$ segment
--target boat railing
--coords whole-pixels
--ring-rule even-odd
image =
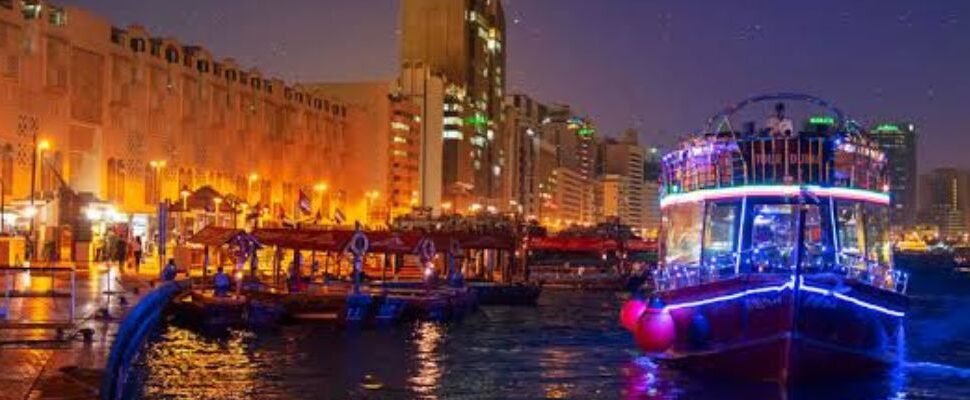
[[[674,194],[706,189],[713,189],[746,185],[817,185],[856,188],[870,190],[882,190],[886,182],[883,153],[873,145],[863,140],[806,134],[794,137],[772,137],[750,136],[740,138],[728,137],[711,137],[689,144],[682,150],[665,159],[664,194]]]

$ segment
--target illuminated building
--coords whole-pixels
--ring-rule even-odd
[[[232,59],[218,59],[202,46],[182,44],[171,38],[155,37],[141,27],[116,28],[104,19],[79,8],[17,2],[0,2],[0,50],[5,61],[0,69],[0,84],[7,95],[0,99],[0,122],[10,128],[0,131],[0,172],[9,211],[30,195],[30,163],[33,132],[51,144],[40,156],[38,180],[39,225],[72,226],[76,257],[84,259],[87,242],[92,239],[91,223],[80,208],[86,205],[75,201],[58,208],[45,206],[52,199],[66,200],[61,189],[79,193],[80,197],[113,203],[115,220],[129,222],[135,234],[146,235],[160,199],[179,199],[181,188],[196,189],[205,186],[256,203],[278,206],[292,215],[298,192],[324,180],[338,187],[346,111],[343,104],[309,94],[278,79],[236,64]],[[250,182],[249,175],[260,177]]]
[[[645,198],[644,165],[645,151],[638,143],[638,133],[633,129],[625,131],[621,139],[605,138],[600,145],[600,157],[602,166],[604,195],[603,216],[608,219],[618,217],[621,223],[639,229],[645,228],[645,217],[648,212],[644,203]],[[616,197],[608,196],[605,190],[615,188]]]
[[[420,202],[420,155],[421,125],[420,108],[402,94],[396,82],[380,81],[376,82],[342,83],[322,83],[306,85],[308,92],[324,97],[336,98],[347,105],[349,116],[344,141],[343,180],[349,209],[356,203],[361,211],[359,215],[367,214],[366,220],[381,221],[411,212]],[[382,195],[375,200],[367,198],[368,193],[376,190]]]
[[[870,132],[871,136],[887,154],[889,162],[890,191],[892,198],[891,222],[896,226],[913,226],[916,222],[913,210],[917,209],[918,185],[917,156],[918,145],[916,127],[910,123],[883,123],[875,126]]]
[[[503,101],[505,86],[505,18],[501,0],[404,0],[401,5],[401,56],[404,63],[423,63],[463,90],[451,94],[457,106],[449,110],[461,117],[461,135],[446,136],[443,141],[443,196],[457,206],[475,203],[494,204],[498,202],[505,157],[499,136],[503,133]]]
[[[960,238],[967,233],[968,222],[970,222],[970,172],[953,168],[939,168],[921,176],[920,191],[920,203],[922,207],[920,214],[920,222],[937,226],[942,237],[952,239]]]
[[[509,161],[503,184],[503,196],[511,206],[517,209],[521,206],[521,214],[528,216],[539,216],[542,202],[541,189],[545,188],[552,171],[556,166],[556,154],[554,146],[546,140],[541,122],[546,114],[546,106],[523,94],[507,96],[505,134],[505,149]]]
[[[579,197],[579,207],[574,214],[569,210],[558,210],[565,220],[569,220],[586,225],[593,224],[597,213],[595,167],[597,163],[596,128],[590,119],[577,116],[569,105],[554,104],[547,107],[547,113],[542,120],[542,138],[555,148],[555,164],[557,169],[567,169],[577,177],[576,185],[566,188],[559,186],[561,190],[566,190],[576,193],[569,195]],[[548,214],[544,210],[542,214]],[[550,183],[549,186],[556,187]]]

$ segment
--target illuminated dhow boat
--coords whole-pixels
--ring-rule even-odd
[[[895,362],[900,349],[896,341],[909,303],[905,295],[907,276],[892,268],[887,216],[889,205],[885,155],[855,124],[827,102],[807,95],[782,94],[750,98],[708,120],[708,133],[689,140],[663,158],[661,265],[653,275],[656,292],[630,299],[621,310],[621,323],[632,331],[640,348],[658,359],[691,370],[715,375],[785,382],[831,377],[845,378],[882,371]],[[765,127],[757,131],[751,122],[738,132],[731,128],[730,120],[741,108],[766,101],[778,102]],[[808,118],[804,129],[796,132],[780,101],[800,101],[824,108],[826,115]]]

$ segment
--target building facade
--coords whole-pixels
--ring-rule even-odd
[[[915,124],[904,122],[877,124],[870,132],[871,136],[886,152],[889,162],[890,193],[892,204],[891,223],[898,227],[906,227],[913,226],[916,222],[916,214],[911,211],[918,208],[918,164],[917,160],[918,148],[918,138]]]
[[[920,188],[920,203],[923,207],[920,213],[920,223],[937,226],[942,237],[951,240],[961,240],[968,233],[967,228],[970,224],[970,172],[953,168],[939,168],[921,176]]]
[[[461,125],[451,124],[453,128],[462,128],[443,139],[443,196],[456,207],[462,208],[475,204],[499,205],[506,154],[501,145],[504,119],[503,104],[505,89],[505,52],[506,44],[504,11],[500,0],[404,0],[401,5],[401,56],[404,63],[422,63],[443,76],[449,81],[463,89],[457,107],[448,110],[461,119]]]
[[[342,161],[343,168],[341,172],[344,185],[340,188],[346,195],[348,211],[354,215],[365,215],[366,220],[372,222],[383,222],[411,212],[420,202],[421,177],[420,173],[421,137],[421,110],[419,106],[403,95],[397,81],[380,81],[376,82],[350,82],[305,84],[305,90],[317,96],[337,99],[347,106],[349,115],[344,142],[345,152],[348,156]]]
[[[644,200],[646,199],[644,174],[645,156],[644,148],[639,145],[638,134],[635,130],[627,130],[620,139],[606,138],[600,143],[600,149],[604,188],[614,185],[620,186],[620,191],[623,195],[618,200],[618,204],[607,207],[604,203],[604,218],[619,218],[620,223],[631,226],[638,230],[646,228],[647,209]],[[604,195],[604,202],[608,199]]]
[[[87,194],[112,205],[119,220],[142,221],[154,213],[161,199],[178,199],[182,191],[208,186],[246,202],[293,210],[299,192],[325,181],[336,187],[343,183],[339,173],[345,154],[343,140],[347,122],[346,106],[238,64],[231,59],[218,59],[202,46],[183,44],[174,39],[153,35],[140,26],[114,27],[105,19],[81,9],[36,2],[0,2],[0,47],[4,61],[0,79],[0,126],[0,168],[7,205],[31,197],[33,153],[38,155],[35,197],[39,198],[38,223],[74,227],[74,240],[90,240],[91,232],[78,209],[58,211],[55,205],[60,190]]]

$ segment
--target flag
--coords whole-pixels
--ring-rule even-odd
[[[336,225],[342,225],[346,219],[346,218],[343,212],[338,208],[335,209],[335,210],[333,219]]]
[[[298,207],[301,212],[305,215],[310,215],[312,210],[312,206],[310,198],[302,189],[298,191]]]

